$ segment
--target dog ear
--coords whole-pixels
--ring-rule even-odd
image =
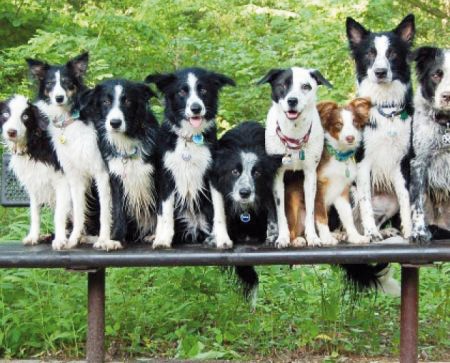
[[[152,74],[147,76],[145,79],[145,83],[152,83],[156,84],[157,88],[163,93],[165,93],[167,89],[172,83],[176,81],[177,77],[176,75],[172,73],[165,74],[161,74],[155,73],[157,74]]]
[[[285,71],[285,69],[271,69],[262,79],[257,82],[257,85],[262,85],[260,84],[268,83],[272,84],[272,83],[279,75]]]
[[[66,65],[75,75],[78,78],[83,77],[86,73],[88,65],[89,57],[89,52],[85,52],[68,61]]]
[[[318,85],[324,85],[329,88],[333,88],[332,84],[326,79],[324,77],[318,70],[311,70],[310,73],[311,77],[313,77],[316,81]]]
[[[223,87],[224,86],[228,85],[232,86],[236,86],[236,84],[234,80],[222,74],[213,72],[210,72],[210,74],[212,78],[219,87],[219,89]]]
[[[408,14],[393,31],[396,34],[404,41],[411,45],[413,41],[415,33],[415,18],[413,14]]]
[[[361,42],[370,32],[366,29],[359,23],[357,21],[350,17],[349,16],[346,20],[346,27],[347,37],[349,41],[349,42],[352,47],[360,44]]]
[[[98,96],[101,91],[101,86],[97,85],[94,89],[88,89],[82,92],[79,97],[80,111],[80,118],[84,120],[90,119],[95,120],[100,111],[98,107],[97,100]]]
[[[348,105],[355,117],[355,121],[361,128],[369,122],[369,116],[372,105],[371,100],[368,98],[354,98]]]
[[[439,54],[440,48],[425,46],[423,47],[418,48],[411,53],[410,54],[408,58],[409,61],[415,61],[416,63],[416,68],[419,73],[422,73],[426,66],[427,61],[431,59],[432,60]]]
[[[1,111],[0,118],[0,128],[2,127],[4,122],[6,121],[2,115],[3,114],[2,110],[6,108],[7,108],[7,101],[0,101],[0,113]]]
[[[37,79],[40,80],[44,79],[47,72],[50,67],[51,66],[47,63],[39,60],[35,60],[30,58],[26,58],[26,62],[27,62],[32,75]]]
[[[30,102],[28,100],[28,107],[30,108],[39,130],[43,131],[47,129],[49,124],[49,120],[47,116],[36,106]]]
[[[324,101],[317,104],[316,107],[319,113],[320,118],[322,126],[326,128],[331,119],[333,112],[339,108],[338,104],[336,102],[332,101]]]
[[[157,94],[148,86],[144,84],[140,83],[138,85],[138,89],[139,91],[143,96],[146,101],[147,101],[152,97],[157,97]]]

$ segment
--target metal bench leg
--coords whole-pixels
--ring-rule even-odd
[[[402,266],[401,271],[401,318],[400,341],[400,363],[413,363],[418,361],[417,351],[418,341],[418,308],[419,298],[418,294],[419,288],[419,267],[415,266]]]
[[[104,362],[104,342],[105,334],[104,330],[105,326],[105,269],[100,269],[96,271],[88,273],[88,317],[87,350],[87,362],[92,363],[97,363]]]

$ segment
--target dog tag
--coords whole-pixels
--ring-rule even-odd
[[[241,222],[246,223],[250,222],[251,218],[251,215],[247,212],[242,212],[244,213],[240,214],[240,218]]]
[[[204,139],[203,134],[196,134],[192,136],[192,140],[195,144],[199,145],[202,145],[204,143]]]
[[[305,160],[305,152],[302,148],[299,153],[299,159],[301,160]]]
[[[292,159],[290,155],[285,155],[282,159],[282,164],[284,165],[288,165],[292,163]]]
[[[447,147],[450,146],[450,132],[446,132],[443,136],[442,134],[442,140],[441,138],[443,146]]]
[[[65,144],[66,143],[66,139],[64,135],[62,133],[59,138],[59,142],[62,144]]]
[[[186,162],[190,161],[192,157],[190,153],[186,151],[182,153],[182,159]]]
[[[397,137],[397,132],[395,131],[391,131],[393,130],[387,132],[388,136],[392,137],[393,138]]]
[[[347,164],[345,171],[345,176],[348,178],[350,178],[350,171],[348,166]]]

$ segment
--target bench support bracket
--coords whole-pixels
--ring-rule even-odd
[[[87,350],[87,362],[92,363],[100,363],[104,361],[105,319],[105,269],[99,269],[94,272],[88,272],[88,326],[86,350]]]
[[[402,265],[401,272],[401,316],[400,324],[400,363],[414,363],[418,361],[417,349],[418,343],[418,323],[419,281],[419,266]]]

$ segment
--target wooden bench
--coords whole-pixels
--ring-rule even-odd
[[[105,295],[105,268],[134,267],[202,266],[247,265],[263,265],[342,264],[354,264],[384,262],[401,263],[401,303],[400,322],[401,326],[400,353],[400,362],[405,363],[417,362],[418,320],[418,295],[419,267],[437,262],[450,262],[450,240],[446,241],[432,242],[428,247],[403,244],[396,245],[379,243],[363,246],[344,246],[325,248],[296,248],[281,250],[266,248],[257,248],[253,246],[240,246],[234,250],[222,251],[197,245],[191,245],[169,250],[153,250],[147,245],[138,245],[119,251],[109,252],[97,251],[88,246],[68,251],[53,251],[49,245],[44,244],[31,247],[27,247],[18,242],[8,242],[0,243],[0,268],[64,268],[87,272],[88,284],[88,313],[87,362],[100,362],[104,361]]]

